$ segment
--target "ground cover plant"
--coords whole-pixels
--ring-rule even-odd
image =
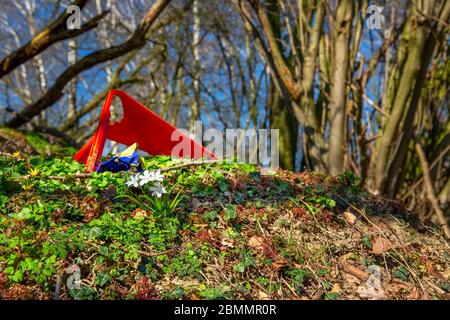
[[[391,200],[373,196],[360,187],[357,179],[351,172],[335,177],[309,172],[295,173],[282,170],[264,175],[259,168],[246,164],[212,163],[164,171],[177,164],[168,157],[147,157],[144,166],[145,172],[139,176],[131,172],[94,174],[87,178],[82,175],[83,166],[73,160],[73,149],[54,146],[52,150],[45,149],[42,136],[22,136],[28,148],[0,153],[0,298],[6,299],[361,299],[449,299],[449,246],[439,228],[420,224],[413,213]]]

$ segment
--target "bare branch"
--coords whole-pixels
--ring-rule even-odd
[[[170,0],[158,0],[150,9],[142,20],[138,27],[130,38],[121,44],[97,51],[88,55],[64,71],[56,80],[52,87],[47,91],[45,95],[35,102],[26,107],[12,119],[7,124],[8,127],[17,128],[26,123],[36,115],[50,106],[58,100],[63,94],[63,90],[68,82],[82,72],[89,69],[98,64],[120,57],[133,50],[140,48],[146,44],[146,35],[152,24],[167,5],[169,4]]]
[[[421,163],[423,172],[424,181],[428,198],[433,208],[447,238],[450,238],[450,229],[447,223],[446,218],[442,210],[439,206],[439,203],[434,192],[430,174],[428,162],[426,158],[425,154],[421,145],[417,143],[415,147]]]
[[[97,27],[98,23],[105,17],[108,12],[108,10],[95,17],[85,24],[79,29],[69,30],[67,27],[66,22],[70,15],[64,11],[56,20],[52,22],[36,35],[27,43],[17,50],[4,58],[0,62],[0,78],[6,75],[22,64],[28,61],[55,43],[63,40],[75,37]],[[88,0],[78,0],[73,3],[81,8],[85,6]]]

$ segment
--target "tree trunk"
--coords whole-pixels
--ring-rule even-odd
[[[193,83],[194,95],[194,99],[191,110],[191,118],[190,129],[193,130],[195,125],[195,121],[199,120],[200,116],[200,68],[201,70],[200,52],[200,23],[199,0],[194,0],[193,9],[194,18],[193,31],[193,40],[192,47],[193,45],[194,68],[194,76]]]
[[[328,159],[328,170],[331,175],[337,175],[342,174],[345,168],[346,142],[346,138],[345,134],[347,117],[346,112],[346,104],[349,58],[351,31],[354,5],[352,1],[345,0],[341,0],[338,5],[336,15],[334,37],[334,61],[333,80],[331,92],[330,111],[330,133]]]
[[[379,193],[384,193],[389,190],[391,194],[395,193],[398,178],[399,178],[412,133],[414,117],[416,111],[423,82],[435,42],[430,40],[431,22],[426,20],[414,7],[410,14],[407,27],[405,27],[401,46],[398,50],[398,60],[405,60],[403,69],[399,70],[398,86],[390,81],[396,81],[395,77],[391,78],[387,86],[393,86],[397,89],[389,95],[394,98],[387,101],[386,109],[391,111],[382,130],[382,135],[378,142],[376,155],[372,157],[373,175],[373,190]],[[419,6],[420,11],[428,15],[434,15],[436,1],[430,0]]]
[[[74,122],[76,127],[78,124],[76,112],[76,78],[69,82],[67,113],[67,118],[69,122]],[[68,51],[68,61],[69,65],[74,65],[76,62],[77,51],[76,44],[76,39],[69,39],[68,46],[69,46]]]
[[[298,123],[295,117],[293,117],[289,99],[286,95],[284,99],[272,83],[270,89],[269,105],[270,111],[270,124],[272,129],[279,129],[279,159],[281,168],[293,171],[295,170],[295,160],[297,147],[298,133]]]

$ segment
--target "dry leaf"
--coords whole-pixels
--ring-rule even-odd
[[[357,219],[355,215],[350,212],[346,211],[343,213],[343,217],[346,221],[348,223],[351,225],[355,224],[356,220]]]
[[[405,282],[398,279],[392,279],[392,281],[390,283],[390,291],[392,291],[395,295],[400,294],[402,293],[400,292],[407,292],[412,290],[413,286],[410,284]]]
[[[103,190],[100,191],[102,201],[104,199],[111,201],[112,201],[116,198],[117,194],[117,192],[116,188],[114,184],[110,184],[107,189]]]
[[[415,287],[413,287],[408,297],[409,299],[416,300],[420,299],[421,295],[420,296],[420,291]]]
[[[278,270],[285,266],[287,264],[285,260],[281,258],[277,260],[272,263],[272,267],[274,270]]]
[[[197,214],[192,214],[189,216],[189,220],[191,224],[204,224],[204,222],[201,217]]]
[[[433,264],[431,260],[427,259],[425,261],[425,265],[427,272],[431,275],[436,275],[436,272]]]
[[[335,283],[332,288],[331,293],[339,293],[341,292],[341,288],[339,283]]]
[[[354,258],[355,257],[355,253],[351,252],[349,252],[339,257],[339,261],[340,259],[341,263],[345,263],[348,260],[350,260]]]
[[[99,217],[101,212],[100,204],[96,198],[88,196],[87,196],[82,199],[82,200],[80,204],[80,208],[82,211],[84,215],[83,222],[88,222],[94,219]]]
[[[210,241],[211,239],[210,233],[206,230],[202,229],[197,232],[197,238],[201,241]]]
[[[195,227],[204,228],[208,226],[208,224],[193,224]]]
[[[220,244],[225,248],[229,247],[230,248],[234,248],[234,240],[228,238],[224,238],[222,239]]]
[[[269,299],[269,295],[265,292],[261,290],[259,290],[258,293],[258,298],[261,300],[265,300]]]
[[[382,237],[374,237],[372,240],[372,252],[375,254],[382,254],[388,251],[391,247],[391,246],[390,242],[386,239]]]
[[[0,288],[6,285],[8,281],[8,278],[6,274],[2,272],[0,272]]]
[[[251,247],[253,249],[261,249],[262,245],[264,241],[265,240],[261,237],[252,236],[249,240],[248,243],[249,247]]]
[[[295,218],[302,219],[300,220],[307,221],[308,219],[308,215],[306,209],[305,209],[301,207],[297,207],[292,209],[292,214],[293,214]]]
[[[151,213],[152,212],[148,211],[138,208],[136,208],[131,215],[132,218],[134,219],[139,218],[143,218],[151,215]]]
[[[193,300],[201,300],[201,299],[197,294],[193,293],[190,295],[190,299]]]
[[[270,242],[264,242],[262,245],[261,250],[262,248],[262,253],[268,258],[273,260],[277,260],[279,254],[273,243],[274,242],[268,241]]]

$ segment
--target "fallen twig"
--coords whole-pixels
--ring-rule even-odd
[[[283,277],[281,277],[281,279],[285,284],[288,288],[293,294],[296,298],[299,298],[298,294],[295,291]]]
[[[0,156],[15,158],[20,160],[23,159],[20,155],[16,155],[6,152],[4,152],[0,151]]]
[[[85,179],[93,177],[91,173],[77,173],[75,174],[63,176],[36,176],[39,177],[45,178],[47,179],[64,181],[71,178],[81,179]],[[20,178],[24,179],[28,179],[33,176],[29,175],[25,175]]]
[[[151,257],[163,255],[171,252],[172,250],[173,252],[173,248],[167,250],[159,252],[152,252],[140,251],[142,250],[137,251],[138,253],[148,257]]]
[[[431,178],[429,169],[429,165],[422,147],[418,142],[415,147],[420,161],[422,166],[424,182],[427,195],[429,201],[434,210],[444,232],[448,239],[450,236],[450,229],[448,225],[444,214],[442,210],[439,206],[438,201],[434,192]]]
[[[53,299],[56,300],[60,300],[60,296],[61,282],[61,276],[62,275],[58,274],[56,276],[56,282],[54,295]]]
[[[222,161],[223,160],[204,160],[202,161],[195,161],[181,164],[170,167],[162,168],[160,170],[161,172],[165,172],[179,169],[187,167],[200,165],[207,164],[218,163]]]
[[[206,161],[195,161],[181,164],[169,167],[164,168],[160,168],[161,173],[162,172],[166,172],[184,168],[192,166],[195,166],[207,164],[218,163],[222,161],[220,160],[208,160]],[[66,179],[73,178],[78,179],[82,179],[93,178],[92,173],[78,173],[74,174],[65,176],[45,176],[46,179],[65,181]],[[25,175],[20,178],[24,179],[28,179],[32,176],[30,175]]]
[[[369,274],[366,272],[351,265],[347,264],[343,264],[342,267],[343,271],[354,276],[363,281],[365,281],[369,278]]]
[[[346,203],[352,208],[356,211],[361,214],[362,217],[382,235],[385,239],[389,239],[383,230],[376,224],[370,220],[366,213],[361,210],[353,205],[345,199],[339,195],[335,193],[333,193],[334,195]],[[427,292],[426,291],[422,283],[415,272],[409,266],[409,265],[406,260],[401,253],[394,248],[391,248],[392,251],[395,252],[402,261],[395,259],[396,260],[400,263],[404,265],[410,272],[415,281],[418,283],[423,293]],[[385,254],[383,251],[383,259]],[[392,254],[391,257],[393,257]]]

